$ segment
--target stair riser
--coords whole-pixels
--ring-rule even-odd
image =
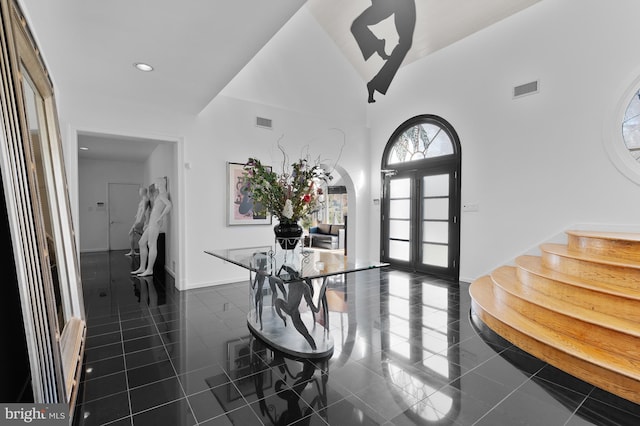
[[[542,251],[542,263],[546,267],[571,276],[592,281],[601,281],[619,286],[619,287],[636,289],[640,288],[640,269],[600,264],[562,256]]]
[[[636,299],[631,299],[612,295],[579,287],[566,283],[549,279],[518,267],[517,272],[518,278],[522,284],[533,290],[546,295],[583,308],[624,319],[637,322],[640,328],[640,301]]]
[[[576,377],[628,400],[640,404],[640,382],[610,370],[602,366],[594,364],[566,353],[554,347],[545,344],[525,334],[520,332],[499,320],[481,307],[476,301],[472,298],[472,308],[482,321],[495,332],[526,352]]]
[[[497,306],[500,303],[539,324],[550,329],[581,341],[592,346],[600,348],[614,355],[624,358],[633,369],[640,370],[640,338],[564,315],[529,302],[506,291],[496,284],[493,290]]]
[[[629,260],[640,262],[640,242],[636,241],[630,241],[573,235],[568,234],[568,248],[590,254]]]

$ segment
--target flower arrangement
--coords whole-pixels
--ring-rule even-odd
[[[291,165],[290,170],[286,170],[284,166],[282,173],[278,174],[269,167],[265,166],[257,158],[249,158],[244,167],[245,181],[248,186],[248,191],[254,203],[260,209],[255,213],[262,214],[266,213],[276,216],[281,224],[293,224],[318,210],[324,200],[324,196],[321,184],[330,180],[331,176],[327,174],[323,168],[316,164],[311,164],[305,159],[301,159]]]

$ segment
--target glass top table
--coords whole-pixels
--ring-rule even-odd
[[[292,250],[283,250],[277,245],[229,249],[206,250],[205,253],[244,268],[250,271],[250,282],[249,294],[251,309],[247,316],[247,325],[254,334],[275,348],[289,354],[300,357],[319,358],[333,354],[333,341],[329,333],[329,308],[327,304],[326,291],[331,278],[344,274],[388,266],[387,263],[350,258],[341,253],[313,250],[299,246]]]
[[[254,272],[262,272],[272,275],[276,275],[286,282],[294,280],[322,278],[329,276],[388,266],[388,263],[358,259],[353,259],[340,253],[299,248],[292,250],[283,250],[276,246],[260,246],[246,248],[228,249],[206,250],[205,253],[237,265]]]

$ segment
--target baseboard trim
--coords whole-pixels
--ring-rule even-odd
[[[166,264],[165,266],[165,272],[166,272],[175,279],[176,277],[175,271],[171,270]]]
[[[229,278],[224,280],[215,281],[211,281],[196,283],[189,283],[184,290],[189,290],[206,287],[223,285],[228,284],[235,284],[245,282],[248,284],[249,281],[247,276],[243,275],[242,277],[233,278]],[[247,290],[248,292],[248,287]]]
[[[80,253],[90,253],[103,252],[107,252],[110,250],[107,248],[94,248],[92,249],[82,249],[81,248]]]

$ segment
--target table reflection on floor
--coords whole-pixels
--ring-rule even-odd
[[[328,367],[329,359],[317,359],[313,362],[293,357],[271,348],[255,337],[249,335],[246,339],[233,343],[230,353],[234,367],[232,381],[223,386],[212,387],[211,391],[232,424],[244,424],[246,412],[229,411],[228,405],[241,398],[250,401],[256,399],[251,405],[254,412],[265,425],[286,425],[318,414],[326,420]],[[224,378],[213,377],[204,380],[216,383]]]

